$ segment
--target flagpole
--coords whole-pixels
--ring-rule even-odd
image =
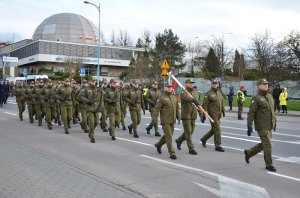
[[[169,72],[168,73],[168,74],[172,79],[176,81],[176,82],[189,96],[193,98],[193,97],[190,92],[186,90],[184,86],[180,83],[172,73],[171,71]],[[209,120],[213,123],[214,123],[214,121],[209,115],[202,107],[203,106],[197,105],[196,105],[193,103],[192,103],[194,106],[198,111],[202,111]]]

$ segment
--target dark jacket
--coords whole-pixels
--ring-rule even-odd
[[[227,94],[228,98],[228,101],[232,102],[234,98],[234,90],[233,92],[234,88],[234,87],[231,86],[229,89],[230,89],[230,91],[228,95]]]

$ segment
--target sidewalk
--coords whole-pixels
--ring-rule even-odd
[[[300,117],[300,111],[288,111],[287,115],[286,113],[281,113],[281,110],[280,113],[277,113],[277,111],[275,112],[276,116],[289,116],[296,117]],[[225,106],[225,110],[226,112],[230,112],[237,113],[238,109],[238,107],[232,107],[232,111],[229,111],[229,106]],[[245,107],[243,109],[243,113],[247,113],[249,112],[249,108]]]

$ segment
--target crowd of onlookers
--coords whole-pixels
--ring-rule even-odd
[[[281,112],[283,113],[287,113],[287,108],[288,94],[286,88],[283,87],[282,89],[280,86],[280,84],[277,84],[273,90],[272,94],[274,99],[274,106],[275,104],[274,110],[280,112],[280,110],[282,110]]]

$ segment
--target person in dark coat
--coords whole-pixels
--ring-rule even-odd
[[[227,94],[228,98],[229,106],[230,107],[229,111],[232,111],[232,104],[234,97],[234,90],[233,92],[234,88],[233,86],[230,86],[229,90],[230,89],[228,96]]]
[[[7,104],[7,100],[10,94],[10,89],[9,88],[10,84],[9,86],[9,81],[5,81],[7,82],[4,82],[4,89],[5,93],[4,104]]]
[[[280,102],[279,97],[282,91],[279,84],[278,83],[274,89],[273,88],[273,93],[272,93],[274,101],[274,111],[275,111],[277,110],[279,114],[280,110]]]
[[[4,84],[3,80],[0,80],[0,108],[4,107],[3,106],[4,101],[5,97],[5,93]]]

